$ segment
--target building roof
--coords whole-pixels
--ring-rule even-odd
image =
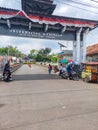
[[[95,55],[98,54],[98,43],[87,47],[87,56]]]
[[[93,66],[97,66],[96,65],[98,66],[98,62],[88,62],[86,63],[86,62],[81,64],[91,66],[89,65]]]
[[[89,27],[91,29],[95,28],[98,24],[98,21],[93,20],[83,19],[77,18],[67,17],[52,15],[46,15],[40,16],[42,15],[29,14],[29,15],[27,14],[23,11],[16,10],[12,9],[4,8],[0,7],[0,18],[6,19],[9,18],[15,18],[20,16],[22,18],[26,18],[32,21],[33,22],[40,22],[40,24],[50,24],[54,25],[57,24],[61,24],[62,26],[66,26],[64,25],[72,27],[75,26],[76,28],[79,27],[85,27],[85,28]]]
[[[53,12],[56,6],[56,5],[53,4],[53,1],[47,0],[22,0],[22,10],[23,10],[28,14],[33,14],[31,13],[36,14],[38,14],[51,15]]]

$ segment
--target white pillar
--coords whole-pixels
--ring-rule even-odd
[[[86,62],[86,37],[89,32],[89,27],[83,34],[83,57],[82,62]]]
[[[76,53],[77,55],[76,50],[76,41],[73,41],[73,61],[76,61]]]
[[[60,46],[60,50],[62,53],[62,46]]]
[[[82,61],[85,62],[86,62],[86,34],[84,32],[83,37],[83,57]]]
[[[82,29],[81,27],[77,32],[76,35],[77,47],[77,51],[76,62],[79,63],[80,63],[80,40],[81,42],[80,36]]]
[[[80,60],[82,63],[83,59],[82,61],[83,57],[83,41],[81,41],[80,44]]]

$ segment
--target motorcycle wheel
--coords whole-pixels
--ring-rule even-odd
[[[78,78],[80,77],[76,76],[72,78],[74,79],[72,80],[78,81],[80,79]]]

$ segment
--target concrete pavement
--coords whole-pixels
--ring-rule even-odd
[[[46,70],[41,67],[34,65],[30,68],[26,65],[25,65],[15,72],[13,77],[14,81],[8,83],[0,81],[0,130],[98,130],[98,84],[93,84],[85,83],[81,81],[71,81],[67,80],[59,79],[57,75],[53,74],[52,75],[48,75]]]

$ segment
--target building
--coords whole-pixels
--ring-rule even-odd
[[[59,59],[72,59],[73,54],[72,50],[65,50],[59,53],[57,53],[58,60]]]
[[[87,47],[87,51],[86,56],[87,54],[87,60],[89,61],[93,61],[98,62],[98,43]]]
[[[57,52],[58,62],[63,59],[65,59],[70,60],[68,59],[72,60],[73,56],[73,51],[72,50],[68,50],[67,48],[68,47],[60,43],[58,43],[60,47],[60,52],[58,54]],[[64,49],[65,48],[67,49]]]

